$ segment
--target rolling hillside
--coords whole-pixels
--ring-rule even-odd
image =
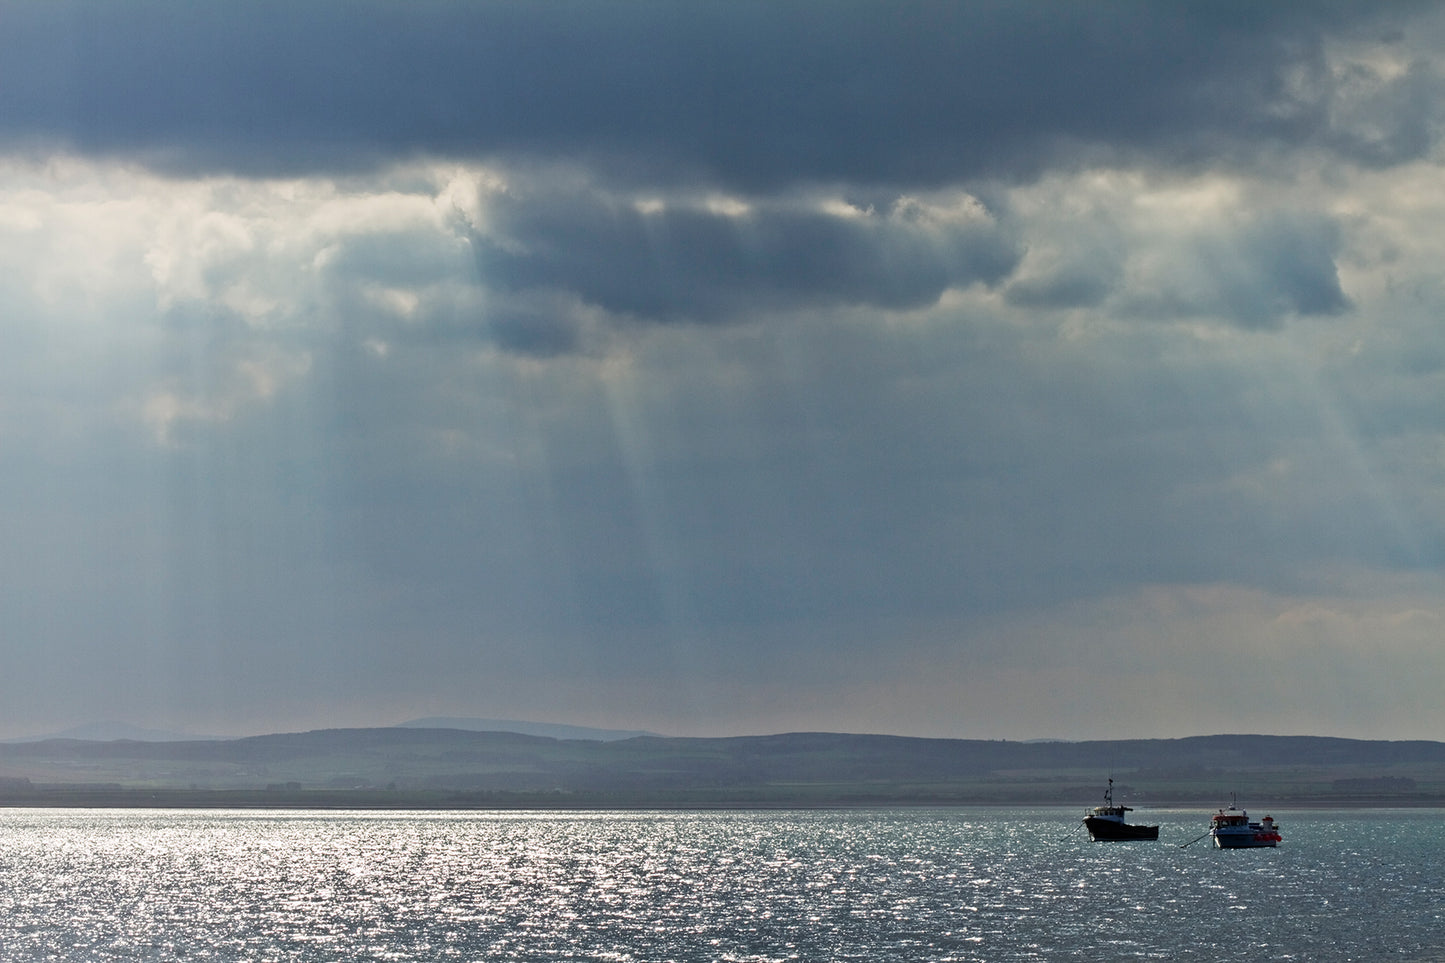
[[[240,802],[242,794],[278,804],[432,805],[813,805],[1018,803],[1092,805],[1112,775],[1120,798],[1147,805],[1215,805],[1236,791],[1243,799],[1315,805],[1445,805],[1445,743],[1389,742],[1310,737],[1223,735],[1179,739],[1033,743],[822,733],[725,738],[637,737],[610,741],[554,738],[516,733],[397,727],[327,730],[236,739],[171,742],[56,740],[0,746],[0,793],[10,805],[98,799],[117,805],[147,793],[170,804]]]

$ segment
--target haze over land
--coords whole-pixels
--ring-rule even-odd
[[[1438,806],[1445,802],[1445,744],[1438,742],[1377,742],[1308,737],[1229,735],[1185,739],[1023,743],[1002,741],[928,739],[861,734],[801,733],[719,739],[694,738],[562,739],[500,731],[392,727],[275,734],[234,740],[169,742],[51,740],[0,745],[0,806],[270,806],[406,808],[741,806],[1096,804],[1111,777],[1120,802],[1214,807],[1235,793],[1264,806]]]
[[[532,719],[688,736],[821,730],[981,738],[1180,736],[1243,731],[1430,740],[1445,734],[1445,303],[1444,6],[1412,3],[836,2],[561,3],[296,0],[239,4],[0,0],[0,625],[0,737],[37,735],[108,717],[155,730],[241,735],[447,716]]]

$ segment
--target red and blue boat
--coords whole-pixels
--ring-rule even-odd
[[[1232,804],[1228,809],[1221,808],[1212,818],[1210,832],[1216,848],[1225,849],[1276,847],[1282,840],[1278,826],[1268,814],[1258,822],[1250,821],[1246,811],[1238,809]]]

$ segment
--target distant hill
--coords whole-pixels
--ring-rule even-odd
[[[1118,799],[1137,805],[1218,805],[1237,792],[1242,803],[1278,805],[1445,805],[1445,744],[1253,735],[1219,735],[1179,739],[1033,743],[828,733],[803,733],[727,738],[566,739],[512,732],[402,726],[385,728],[321,730],[233,739],[164,742],[61,739],[0,745],[0,796],[13,803],[81,804],[74,794],[96,791],[135,792],[154,800],[158,790],[221,793],[273,791],[293,794],[295,805],[448,806],[688,806],[982,804],[1094,805],[1111,776]]]
[[[461,717],[430,717],[399,723],[398,728],[454,729],[481,732],[510,732],[561,739],[578,739],[602,741],[613,741],[658,734],[643,730],[621,730],[515,720]],[[60,731],[31,736],[0,740],[0,743],[33,742],[60,739],[71,739],[101,742],[123,740],[149,742],[218,741],[229,737],[148,728],[115,721],[89,723]]]
[[[568,725],[496,719],[445,717],[431,717],[400,723],[398,727],[409,728],[451,729],[484,732],[508,732],[562,739],[575,739],[605,741],[614,741],[657,734],[639,730],[617,730]]]

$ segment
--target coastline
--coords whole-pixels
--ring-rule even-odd
[[[499,791],[459,792],[376,789],[216,789],[105,787],[37,788],[21,792],[0,792],[0,808],[339,810],[395,811],[582,810],[630,812],[653,810],[739,810],[909,808],[985,808],[1008,807],[1073,808],[1073,804],[1037,794],[987,794],[956,792],[933,792],[753,790],[736,792],[629,792]],[[1414,794],[1274,796],[1261,797],[1250,809],[1266,805],[1278,809],[1418,809],[1445,808],[1445,795],[1431,793]],[[1147,805],[1154,810],[1215,810],[1221,805],[1217,796],[1153,800]]]

